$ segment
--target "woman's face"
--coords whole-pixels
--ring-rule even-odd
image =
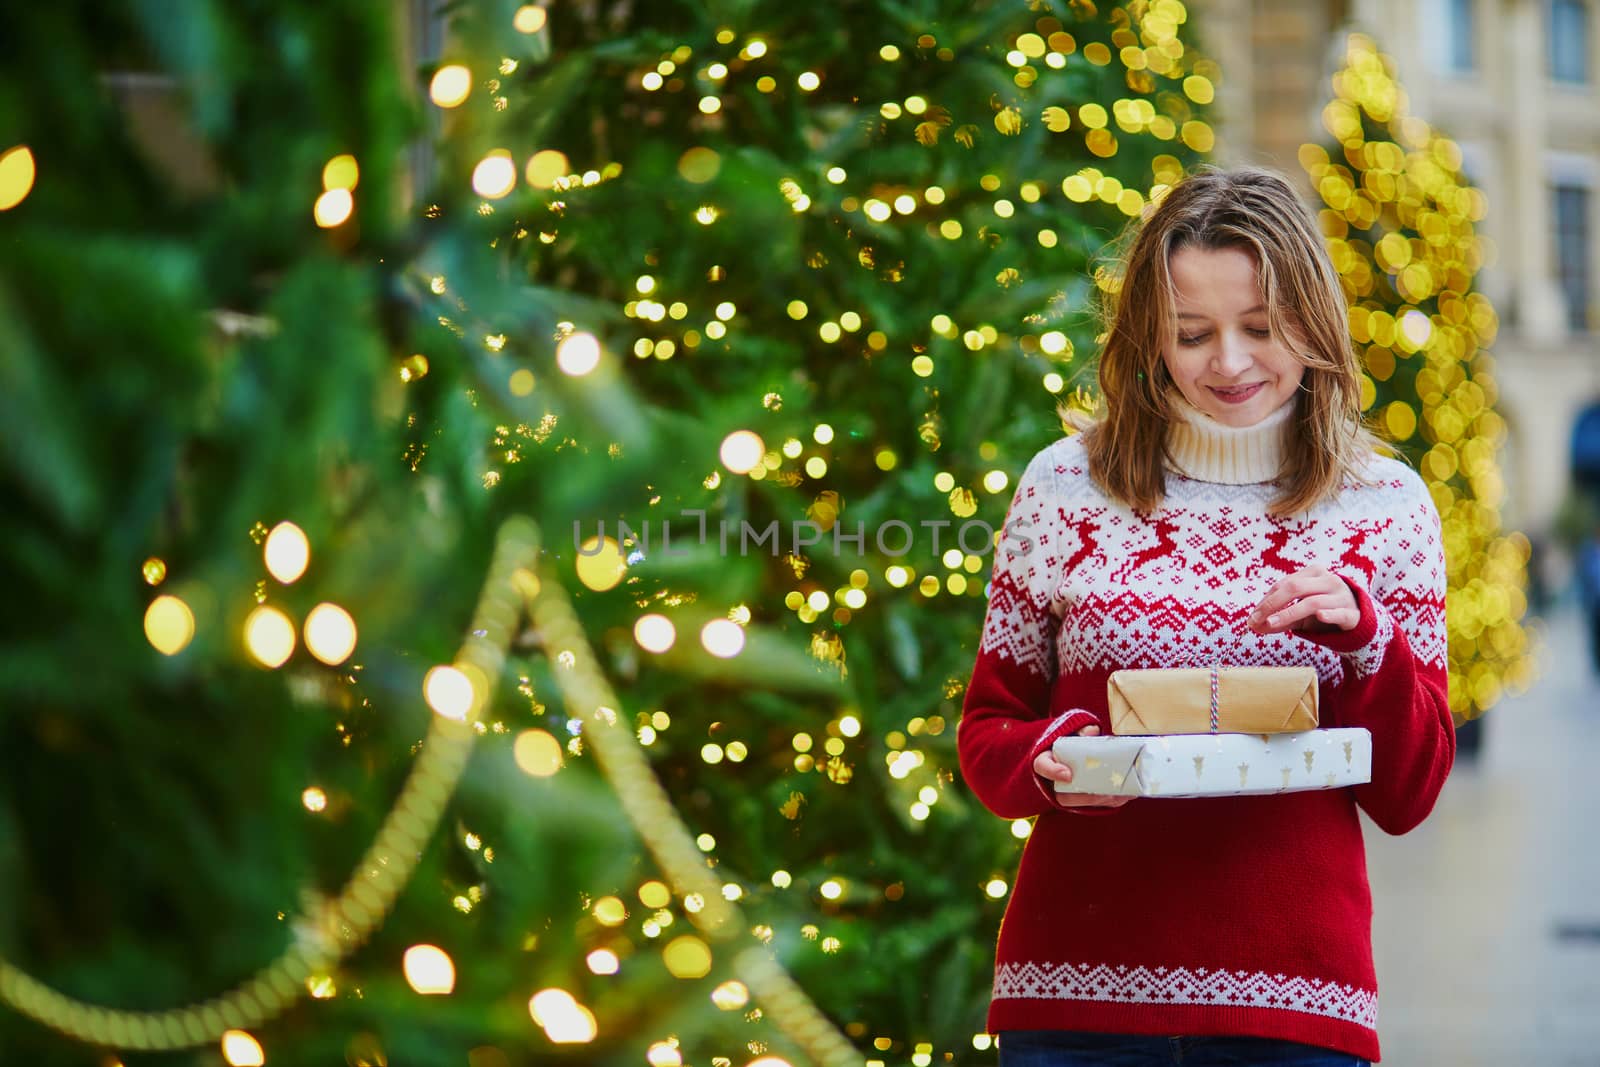
[[[1289,401],[1303,378],[1305,367],[1269,333],[1266,303],[1261,291],[1253,255],[1239,248],[1207,249],[1187,245],[1171,255],[1169,266],[1175,289],[1177,326],[1162,348],[1163,361],[1178,389],[1191,405],[1227,426],[1241,428],[1254,425]]]

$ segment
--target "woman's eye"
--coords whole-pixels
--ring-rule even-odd
[[[1246,332],[1255,337],[1262,338],[1266,338],[1270,336],[1270,330],[1266,328],[1249,328]]]
[[[1180,344],[1186,346],[1195,346],[1203,343],[1209,339],[1209,335],[1201,335],[1185,336],[1181,335],[1177,338]]]

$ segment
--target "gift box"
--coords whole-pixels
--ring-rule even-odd
[[[1279,734],[1191,734],[1144,737],[1112,736],[1070,736],[1053,742],[1054,758],[1073,767],[1072,783],[1055,782],[1057,793],[1179,797],[1245,795],[1339,788],[1371,781],[1371,734],[1365,728],[1331,728]]]
[[[1318,724],[1318,678],[1313,667],[1244,667],[1220,666],[1205,668],[1177,668],[1114,671],[1107,682],[1108,710],[1113,735],[1151,735],[1237,733],[1249,734],[1292,733],[1315,729]]]

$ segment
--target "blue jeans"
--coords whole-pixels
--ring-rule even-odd
[[[1289,1041],[1255,1037],[1203,1036],[1159,1036],[1063,1031],[1004,1031],[999,1034],[1000,1067],[1211,1067],[1370,1067],[1370,1062],[1345,1053]]]

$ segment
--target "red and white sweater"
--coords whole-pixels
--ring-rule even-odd
[[[1173,459],[1162,507],[1145,517],[1112,500],[1089,478],[1082,440],[1064,437],[1033,457],[1017,487],[995,559],[981,643],[958,731],[961,770],[970,788],[992,812],[1007,819],[1037,816],[1001,926],[988,1030],[1055,1029],[1170,1035],[1239,1035],[1292,1040],[1378,1060],[1377,993],[1371,946],[1372,909],[1358,805],[1388,834],[1407,833],[1430,812],[1452,765],[1456,739],[1447,703],[1444,563],[1437,512],[1420,478],[1398,461],[1374,456],[1367,486],[1351,480],[1336,499],[1294,518],[1268,516],[1293,401],[1258,426],[1234,430],[1189,409],[1171,431]],[[1114,669],[1219,664],[1314,666],[1320,676],[1321,726],[1364,726],[1373,737],[1372,782],[1342,789],[1227,798],[1137,798],[1119,808],[1062,810],[1030,765],[1055,739],[1095,722],[1108,735],[1106,683]],[[1361,608],[1360,624],[1350,632],[1258,635],[1245,619],[1275,581],[1311,564],[1345,577]]]

